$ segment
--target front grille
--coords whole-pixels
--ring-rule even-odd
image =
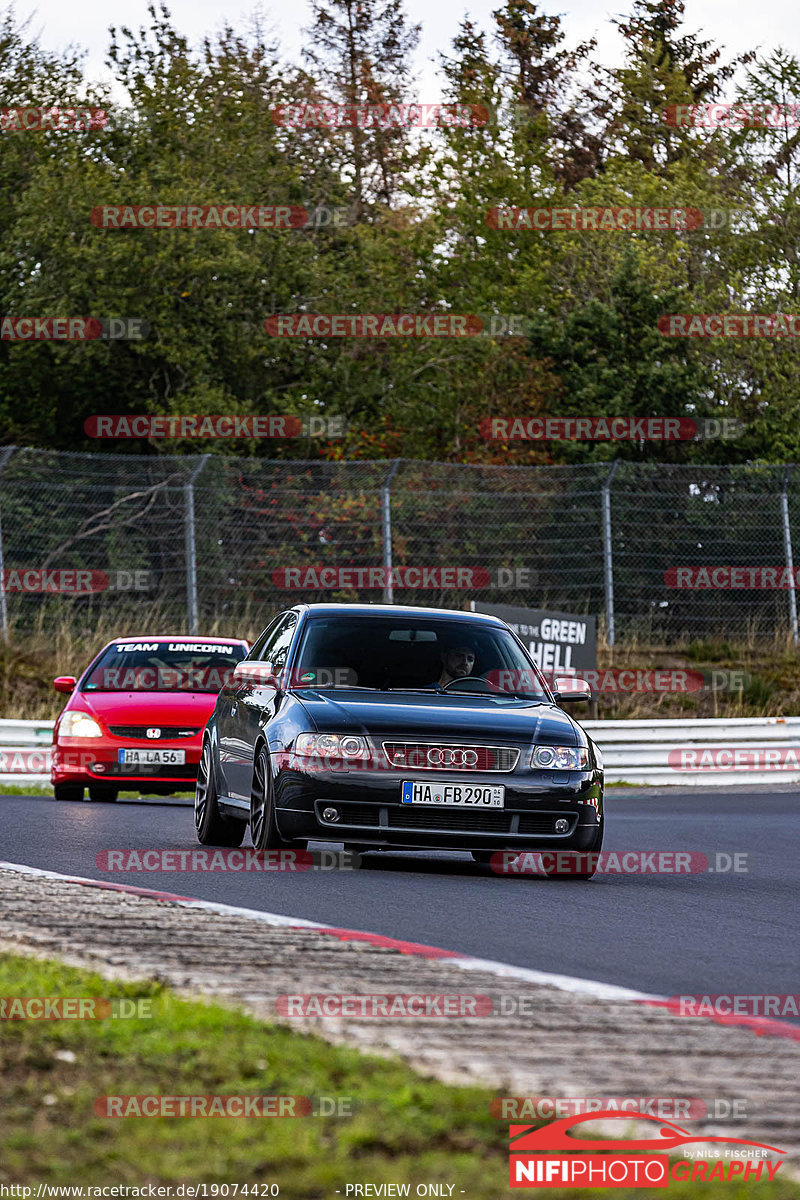
[[[151,741],[175,740],[194,737],[200,732],[200,728],[191,728],[183,726],[159,726],[154,724],[149,726],[129,725],[117,725],[109,726],[110,733],[117,737],[131,739],[139,739]],[[151,728],[160,728],[160,737],[153,739],[147,737],[147,731]]]
[[[493,832],[498,833],[510,832],[511,814],[506,812],[466,811],[455,808],[415,808],[409,805],[399,809],[389,809],[389,828],[432,829]]]
[[[574,831],[577,815],[571,812],[517,813],[510,810],[478,810],[447,806],[394,806],[361,804],[347,802],[334,804],[341,814],[338,822],[322,822],[321,814],[328,801],[316,801],[317,815],[321,824],[380,829],[428,829],[440,831],[483,832],[501,834],[514,832],[523,835],[568,836]],[[555,835],[554,821],[562,816],[570,820],[570,829],[567,835]],[[516,829],[512,829],[512,821],[517,816],[519,821]],[[385,814],[386,824],[381,825],[381,813]]]
[[[519,758],[520,750],[514,747],[483,746],[461,743],[387,741],[382,744],[389,763],[395,768],[402,769],[445,771],[498,772],[509,772],[514,769]]]

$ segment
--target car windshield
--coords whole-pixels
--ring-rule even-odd
[[[86,692],[128,691],[218,693],[230,678],[236,665],[246,654],[246,647],[238,643],[216,644],[194,642],[179,639],[175,641],[119,643],[109,646],[80,683],[80,690]]]
[[[365,688],[379,690],[423,690],[430,693],[467,694],[548,701],[549,697],[542,677],[509,631],[489,623],[418,617],[369,615],[308,617],[290,683],[295,688]]]

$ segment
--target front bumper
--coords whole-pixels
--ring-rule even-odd
[[[431,773],[404,769],[376,772],[349,770],[303,772],[293,757],[293,766],[280,769],[276,776],[276,821],[283,837],[414,848],[471,849],[590,849],[602,820],[603,774],[601,770],[565,771],[522,770],[506,773],[442,772],[448,781],[505,786],[504,808],[487,808],[401,804],[401,781],[431,782]],[[322,817],[325,807],[335,807],[340,817],[334,821]],[[556,833],[555,822],[564,818],[569,822],[567,832]]]
[[[174,790],[193,790],[196,784],[197,772],[202,750],[202,733],[191,739],[163,740],[157,744],[160,749],[185,752],[185,764],[132,764],[119,762],[119,750],[144,748],[141,740],[108,738],[101,739],[59,738],[52,748],[51,779],[52,784],[73,783],[87,785],[104,783],[130,790],[157,786]]]

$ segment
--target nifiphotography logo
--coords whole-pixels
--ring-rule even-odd
[[[515,1125],[509,1126],[509,1187],[528,1187],[668,1187],[670,1182],[747,1181],[772,1181],[783,1161],[770,1161],[767,1155],[784,1155],[785,1151],[760,1143],[724,1136],[694,1135],[681,1127],[648,1114],[637,1114],[637,1122],[649,1120],[657,1127],[650,1138],[628,1139],[586,1138],[569,1134],[570,1127],[587,1123],[587,1115],[569,1116],[542,1127]],[[693,1143],[704,1148],[699,1159],[682,1159],[670,1164],[668,1154]],[[591,1114],[591,1120],[630,1120],[630,1114],[609,1109]],[[704,1149],[713,1144],[726,1144],[726,1151]]]

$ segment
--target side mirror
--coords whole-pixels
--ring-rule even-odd
[[[241,660],[236,666],[233,673],[233,679],[239,684],[249,683],[269,687],[277,691],[281,689],[281,680],[275,675],[271,664],[250,660]]]
[[[559,704],[586,701],[591,700],[591,686],[584,680],[572,677],[564,677],[555,679],[554,696]]]
[[[54,680],[54,687],[57,692],[69,695],[74,691],[77,682],[75,677],[59,677]]]

